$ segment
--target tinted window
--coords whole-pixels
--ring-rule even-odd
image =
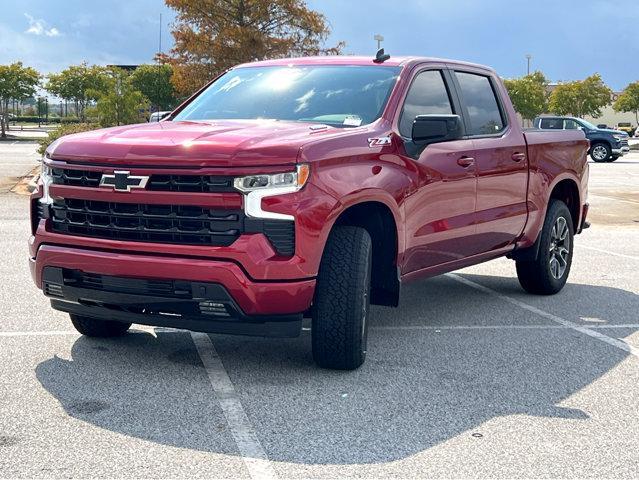
[[[556,129],[560,130],[563,129],[563,119],[549,118],[542,118],[540,121],[540,127],[538,128],[545,129]]]
[[[290,67],[270,66],[237,68],[226,73],[214,82],[179,113],[173,120],[257,119],[270,119],[322,123],[340,127],[355,127],[373,122],[380,116],[400,71],[400,67],[374,66],[298,66]]]
[[[459,72],[455,72],[458,81],[460,86],[463,99],[467,108],[470,119],[470,135],[478,135],[495,134],[504,129],[504,124],[494,91],[493,90],[489,78],[484,76],[474,74]]]
[[[402,136],[407,137],[411,137],[412,125],[414,120],[417,115],[433,114],[451,114],[453,113],[448,93],[441,72],[433,70],[423,72],[417,75],[412,84],[406,98],[400,120],[399,129]]]
[[[566,121],[565,119],[565,124],[564,128],[567,129],[579,129],[580,127],[580,125],[576,122],[573,120],[567,119]]]

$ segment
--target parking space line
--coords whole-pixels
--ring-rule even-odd
[[[639,358],[639,349],[628,344],[618,339],[610,337],[588,327],[571,322],[560,317],[520,301],[507,295],[502,294],[494,290],[467,279],[457,274],[449,273],[446,276],[475,289],[501,299],[511,304],[560,324],[625,351],[634,356]]]
[[[590,196],[607,199],[609,200],[613,200],[617,202],[620,202],[634,204],[636,205],[639,204],[639,201],[632,200],[626,199],[622,199],[614,197],[603,195],[596,194],[592,193],[589,193]]]
[[[594,247],[582,245],[583,244],[578,244],[577,247],[579,248],[583,248],[604,253],[611,255],[634,260],[639,260],[639,256],[636,256],[618,253]]]
[[[551,325],[535,324],[537,325],[448,325],[444,326],[422,325],[376,326],[370,327],[375,330],[432,330],[436,331],[441,330],[505,330],[510,329],[515,330],[520,329],[524,330],[547,329],[569,329],[573,326],[555,324]],[[592,329],[621,328],[635,328],[639,329],[639,323],[635,324],[609,324],[589,325],[586,327]]]
[[[72,335],[79,336],[80,334],[76,331],[7,331],[3,332],[0,332],[0,337],[11,337],[34,336],[68,336]]]
[[[191,336],[205,368],[217,399],[222,409],[243,461],[249,472],[251,478],[267,479],[278,478],[244,410],[238,395],[209,336],[204,333],[191,332]]]

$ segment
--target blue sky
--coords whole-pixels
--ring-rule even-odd
[[[542,69],[551,80],[573,80],[598,72],[613,89],[621,89],[629,82],[639,80],[639,8],[636,0],[527,0],[309,0],[307,4],[326,15],[333,29],[329,43],[346,40],[346,53],[373,54],[376,46],[373,35],[380,32],[385,38],[383,45],[390,54],[435,56],[467,60],[490,65],[506,78],[525,74],[527,52],[532,55],[532,69]],[[45,72],[58,71],[69,64],[84,61],[101,64],[112,63],[123,64],[149,62],[157,49],[160,12],[164,21],[164,47],[170,46],[171,38],[168,27],[174,15],[161,0],[2,0],[0,19],[0,64],[20,60]]]

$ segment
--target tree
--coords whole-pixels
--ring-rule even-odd
[[[628,85],[617,99],[613,105],[613,109],[618,112],[634,112],[637,123],[639,125],[639,81],[637,81]]]
[[[75,65],[71,66],[59,73],[49,75],[46,89],[53,94],[63,99],[74,103],[77,115],[84,122],[86,118],[85,109],[89,102],[96,100],[98,94],[102,93],[106,90],[108,82],[107,70],[103,67],[94,65],[89,67],[85,61],[80,65]]]
[[[173,73],[173,69],[171,65],[165,64],[152,65],[148,64],[139,66],[131,75],[130,81],[133,87],[142,93],[157,110],[170,110],[175,107],[177,101],[173,85],[171,79]]]
[[[516,111],[521,115],[523,119],[532,120],[537,116],[547,111],[548,105],[548,95],[547,90],[548,82],[542,72],[537,71],[532,74],[527,75],[518,79],[505,80],[504,83],[508,91],[511,100]]]
[[[34,69],[30,67],[24,67],[22,62],[16,62],[10,65],[0,65],[0,134],[1,138],[6,138],[6,129],[8,129],[8,123],[9,106],[12,100],[22,100],[32,96],[35,94],[40,81],[40,74]]]
[[[148,106],[148,101],[142,93],[133,87],[130,74],[122,69],[114,68],[109,71],[107,78],[107,87],[105,91],[89,91],[88,94],[97,99],[95,109],[100,125],[104,127],[115,126],[137,123],[143,121],[144,112]]]
[[[550,96],[549,108],[554,113],[560,115],[571,115],[577,117],[591,116],[596,118],[602,115],[601,109],[611,103],[612,90],[604,84],[599,74],[595,74],[581,81],[574,81],[558,85],[553,91]]]
[[[339,54],[344,45],[342,41],[333,48],[321,48],[331,31],[323,15],[308,8],[304,0],[165,0],[167,5],[178,11],[172,34],[176,42],[171,52],[171,62],[175,68],[173,81],[179,94],[188,95],[225,70],[236,64],[258,60],[294,56],[328,54]]]

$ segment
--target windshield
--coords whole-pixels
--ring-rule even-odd
[[[591,123],[582,119],[579,119],[579,123],[585,127],[590,130],[597,130],[597,127]]]
[[[379,118],[399,74],[400,67],[372,66],[272,66],[268,67],[248,67],[231,70],[218,79],[176,116],[173,120],[260,119],[269,119],[321,123],[343,127],[355,127],[373,122]]]

